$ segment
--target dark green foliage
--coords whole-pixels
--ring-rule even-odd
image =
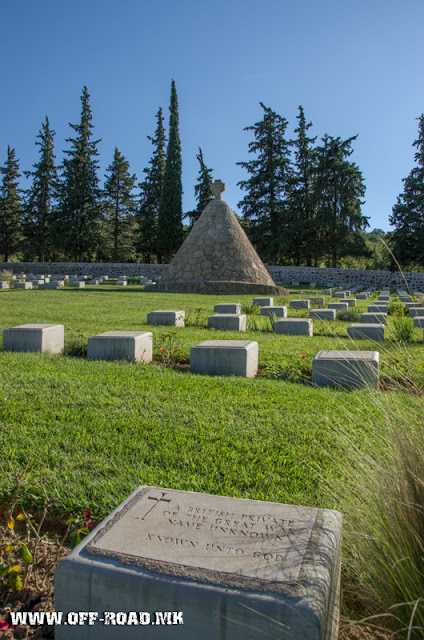
[[[109,230],[108,234],[112,249],[111,256],[113,262],[126,262],[134,260],[135,228],[135,214],[136,206],[134,197],[132,193],[136,179],[136,175],[130,175],[128,162],[115,146],[113,163],[106,169],[109,173],[106,177],[103,191],[105,212]]]
[[[200,166],[198,180],[198,182],[195,186],[195,194],[198,204],[195,210],[189,213],[191,227],[199,218],[204,209],[213,197],[211,189],[213,180],[212,179],[212,171],[214,170],[208,168],[205,163],[203,157],[202,149],[199,146],[199,153],[195,156],[199,162]]]
[[[295,130],[299,137],[291,142],[295,149],[294,169],[291,181],[289,215],[289,235],[290,241],[289,252],[296,265],[305,264],[312,267],[312,257],[317,255],[315,219],[315,202],[314,183],[316,175],[316,152],[313,147],[316,137],[310,138],[307,134],[308,129],[312,126],[312,122],[306,123],[303,107],[299,105],[298,126]]]
[[[171,261],[173,255],[179,248],[183,240],[182,211],[182,171],[181,148],[179,133],[178,99],[174,80],[172,80],[171,91],[169,128],[169,134],[164,179],[159,210],[157,240],[158,254]]]
[[[236,163],[247,170],[251,176],[248,180],[238,183],[247,194],[239,204],[243,212],[243,217],[247,224],[247,232],[262,258],[274,264],[278,264],[287,247],[287,200],[290,178],[290,153],[289,142],[283,137],[288,123],[286,119],[280,116],[262,103],[259,103],[264,111],[264,119],[244,129],[248,131],[253,131],[255,140],[249,144],[249,153],[256,154],[256,159],[246,162]]]
[[[76,133],[76,137],[67,139],[71,144],[71,149],[65,152],[68,157],[64,159],[59,205],[55,223],[55,242],[62,250],[66,256],[78,261],[93,259],[97,246],[102,244],[101,231],[101,209],[99,200],[100,194],[97,175],[98,165],[96,158],[99,154],[96,146],[101,140],[91,141],[93,127],[91,123],[92,117],[87,88],[84,86],[81,98],[82,108],[80,125],[69,124]]]
[[[33,184],[29,191],[25,219],[24,231],[26,239],[27,249],[31,258],[37,257],[41,263],[51,258],[52,249],[51,230],[54,202],[57,196],[58,182],[54,151],[54,141],[55,131],[50,129],[47,115],[37,137],[40,141],[35,143],[39,147],[40,157],[39,162],[33,165],[35,171],[25,172],[28,177],[33,175]]]
[[[418,138],[414,141],[413,146],[417,148],[414,158],[417,164],[411,171],[408,177],[404,179],[404,192],[398,196],[397,203],[393,208],[390,218],[390,224],[395,226],[393,237],[394,245],[393,250],[398,261],[404,266],[417,266],[424,267],[424,113],[419,118]]]
[[[318,148],[318,158],[317,177],[315,183],[315,199],[317,208],[316,223],[318,244],[321,248],[321,255],[327,259],[332,268],[336,268],[340,257],[344,255],[361,255],[365,248],[363,237],[360,232],[368,225],[367,218],[361,214],[361,199],[365,193],[365,188],[361,172],[355,164],[346,159],[353,153],[351,146],[357,136],[344,140],[325,135],[323,139],[323,146]]]
[[[153,138],[148,136],[154,147],[154,151],[148,167],[143,170],[146,176],[144,180],[139,186],[141,191],[139,211],[137,216],[139,230],[138,234],[137,249],[142,255],[144,262],[150,263],[157,251],[157,230],[159,210],[165,172],[166,154],[165,149],[166,139],[163,121],[162,108],[159,109],[156,115],[157,121],[157,127]]]
[[[0,172],[3,176],[2,182],[0,188],[0,251],[3,255],[3,261],[8,262],[10,257],[18,251],[22,237],[23,210],[18,179],[20,176],[18,162],[15,157],[15,150],[8,146],[7,156],[7,160],[4,167],[0,167]]]

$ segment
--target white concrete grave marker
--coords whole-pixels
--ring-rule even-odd
[[[143,623],[119,626],[98,621],[92,625],[58,625],[55,630],[56,640],[162,639],[171,640],[258,640],[264,637],[280,637],[307,640],[337,640],[341,553],[341,514],[333,510],[227,497],[162,488],[144,486],[138,488],[83,540],[57,567],[55,581],[55,598],[56,610],[65,612],[94,611],[105,619],[105,612],[143,613]]]

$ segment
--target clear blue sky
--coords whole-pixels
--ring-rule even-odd
[[[358,134],[352,157],[362,171],[367,186],[363,213],[370,217],[370,228],[389,229],[388,217],[413,163],[412,142],[417,138],[418,116],[424,112],[423,47],[424,0],[260,0],[120,0],[36,0],[2,2],[1,21],[2,99],[0,103],[0,164],[6,161],[7,144],[15,148],[22,169],[28,170],[39,157],[34,141],[46,114],[56,132],[55,145],[58,162],[68,145],[65,140],[72,132],[67,123],[79,123],[82,85],[89,87],[95,136],[100,139],[101,183],[116,146],[128,158],[132,172],[141,180],[153,148],[147,137],[155,132],[155,113],[162,105],[168,125],[171,78],[175,80],[178,94],[183,165],[184,212],[194,208],[194,186],[198,175],[197,150],[201,146],[206,164],[228,185],[224,198],[235,211],[243,195],[236,183],[248,176],[236,163],[249,160],[248,147],[252,135],[242,129],[262,119],[261,101],[288,120],[288,137],[292,137],[300,104],[313,124],[312,135],[349,137]]]

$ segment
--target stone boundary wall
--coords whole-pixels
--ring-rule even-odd
[[[406,288],[405,278],[411,288],[423,290],[424,284],[424,272],[403,272],[403,276],[399,271],[393,272],[388,271],[324,268],[285,266],[268,266],[267,268],[271,276],[276,284],[288,284],[296,282],[300,284],[312,282],[316,282],[318,286],[324,286],[339,285],[343,287],[347,285],[374,286],[378,288],[385,285],[400,288]]]
[[[380,287],[384,285],[388,286],[405,287],[405,281],[399,272],[367,270],[341,269],[286,266],[267,266],[268,271],[276,284],[290,284],[294,282],[305,283],[316,282],[318,286],[345,285],[375,286]],[[27,274],[69,274],[117,277],[121,275],[127,275],[128,277],[143,276],[154,279],[161,277],[168,268],[168,264],[118,263],[74,263],[70,262],[54,263],[43,263],[37,262],[23,263],[10,263],[0,262],[0,270],[6,269],[12,270],[15,275],[23,272]],[[424,290],[424,272],[403,272],[409,286],[414,289]]]

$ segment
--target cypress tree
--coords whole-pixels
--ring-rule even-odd
[[[40,160],[32,166],[36,169],[31,172],[25,172],[28,177],[33,175],[33,183],[30,189],[26,209],[24,231],[28,248],[32,256],[37,256],[41,263],[50,258],[51,244],[51,229],[53,214],[53,208],[57,193],[58,186],[57,171],[55,164],[54,145],[55,132],[50,127],[47,115],[37,136],[38,140],[35,144],[40,147]]]
[[[317,178],[315,184],[315,198],[317,206],[317,216],[316,220],[317,240],[321,247],[321,255],[330,258],[332,268],[336,268],[340,256],[360,254],[366,251],[363,237],[360,232],[368,226],[368,218],[361,214],[361,199],[365,193],[365,187],[361,173],[355,164],[346,159],[353,153],[351,146],[357,135],[344,141],[339,138],[334,138],[326,134],[323,139],[324,145],[318,148],[318,157]]]
[[[15,150],[8,146],[7,155],[7,159],[4,167],[0,167],[0,172],[3,176],[2,182],[0,188],[0,250],[3,254],[3,261],[8,262],[10,257],[16,253],[21,247],[23,218],[24,212],[23,210],[18,179],[21,175],[19,172],[19,164],[15,157]]]
[[[312,122],[306,123],[303,107],[299,105],[298,126],[294,131],[299,135],[291,143],[295,149],[295,159],[293,165],[293,173],[291,182],[289,212],[290,245],[289,250],[297,265],[305,261],[307,266],[312,266],[312,256],[314,249],[316,233],[315,224],[314,182],[316,173],[316,153],[313,147],[316,137],[312,138],[307,135],[308,129],[312,126]]]
[[[152,262],[152,258],[157,252],[157,232],[159,209],[162,192],[165,171],[166,155],[165,149],[166,139],[163,121],[162,108],[159,109],[156,115],[157,125],[155,132],[154,137],[147,136],[155,148],[149,163],[149,166],[144,169],[145,177],[144,181],[139,184],[140,192],[140,203],[138,215],[138,224],[139,230],[138,235],[137,250],[143,255],[143,259],[148,263]]]
[[[391,225],[396,226],[392,236],[394,252],[398,260],[404,265],[413,266],[418,265],[424,267],[424,113],[419,118],[418,138],[414,141],[413,146],[417,148],[414,158],[417,166],[413,168],[407,178],[403,179],[404,187],[403,193],[398,196],[397,202],[392,210],[392,214],[389,219]]]
[[[197,206],[195,210],[189,213],[191,226],[198,220],[205,207],[213,197],[211,188],[213,180],[212,175],[213,170],[207,167],[204,161],[202,150],[199,146],[199,152],[196,156],[200,166],[199,171],[198,181],[194,188],[197,201]]]
[[[106,218],[109,224],[112,249],[112,262],[124,262],[134,260],[135,234],[135,215],[136,206],[135,199],[132,193],[136,179],[136,175],[130,175],[128,162],[115,146],[113,162],[108,168],[103,191],[104,203],[106,210]]]
[[[174,80],[172,80],[171,89],[169,132],[164,179],[159,210],[157,243],[159,256],[166,257],[170,262],[173,255],[179,248],[183,240],[182,209],[182,171],[181,148],[179,133],[178,99]]]
[[[253,126],[245,127],[245,131],[253,131],[255,140],[249,143],[249,152],[257,155],[256,159],[246,162],[236,163],[248,171],[251,176],[248,180],[239,182],[242,189],[248,192],[246,196],[239,204],[243,212],[243,217],[247,224],[247,231],[262,258],[276,265],[287,250],[288,240],[287,235],[287,200],[291,175],[289,143],[284,136],[288,121],[260,102],[261,107],[264,111],[264,118]]]
[[[77,261],[86,259],[90,260],[95,252],[100,232],[101,212],[99,199],[100,193],[97,174],[98,164],[96,158],[99,154],[97,148],[99,140],[92,140],[92,116],[87,89],[84,85],[81,99],[82,107],[80,125],[69,124],[76,133],[76,137],[65,140],[72,145],[70,150],[65,151],[68,157],[64,159],[58,213],[55,222],[56,243],[60,244],[65,253]]]

